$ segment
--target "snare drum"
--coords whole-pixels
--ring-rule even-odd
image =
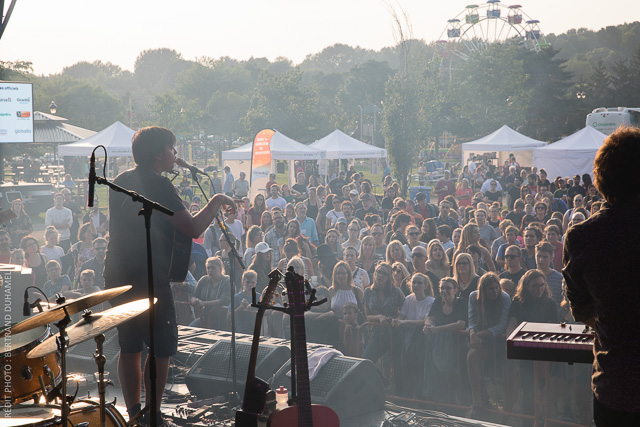
[[[45,325],[17,334],[0,337],[0,387],[0,395],[5,402],[9,401],[13,404],[27,401],[37,395],[41,394],[41,386],[39,380],[40,375],[48,392],[54,386],[51,381],[49,372],[52,372],[55,378],[55,385],[59,384],[61,379],[60,366],[57,353],[52,353],[41,358],[29,359],[26,354],[51,335],[49,326]]]

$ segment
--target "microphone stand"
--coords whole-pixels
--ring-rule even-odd
[[[138,214],[144,216],[145,223],[147,256],[148,287],[149,307],[149,331],[150,335],[149,348],[149,365],[151,389],[150,420],[152,426],[158,426],[157,414],[156,365],[154,328],[155,312],[155,294],[152,259],[151,230],[151,215],[154,209],[170,216],[174,216],[174,212],[158,203],[150,200],[139,194],[133,191],[125,189],[111,182],[104,177],[96,176],[96,183],[106,185],[113,190],[128,195],[133,201],[142,203],[142,208]]]
[[[232,241],[229,235],[230,231],[221,219],[218,211],[214,217],[230,248],[229,254],[230,266],[230,294],[231,324],[231,354],[232,376],[232,383],[234,398],[239,399],[238,393],[236,367],[236,330],[235,305],[236,273],[235,275],[236,261],[241,268],[243,272],[246,268],[241,257],[237,251],[236,246]],[[194,181],[198,186],[204,197],[207,202],[209,200],[200,183],[195,170],[190,169]],[[211,189],[215,195],[215,189],[209,175],[205,174],[210,180]]]

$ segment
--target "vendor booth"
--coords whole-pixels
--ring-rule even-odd
[[[509,154],[513,153],[516,157],[517,162],[524,167],[529,167],[533,166],[533,150],[545,146],[546,142],[533,139],[519,133],[505,125],[489,135],[474,141],[461,144],[462,152],[462,164],[466,165],[470,157],[482,155],[496,160],[494,164],[498,167],[502,166],[505,160],[509,160]]]
[[[592,126],[587,126],[581,130],[556,142],[533,151],[533,160],[534,164],[538,169],[543,168],[546,170],[549,178],[551,180],[558,176],[572,176],[576,174],[582,174],[586,173],[592,175],[593,169],[593,163],[597,152],[603,143],[606,135],[596,130]]]

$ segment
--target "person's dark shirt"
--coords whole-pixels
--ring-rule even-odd
[[[584,197],[586,197],[586,190],[581,186],[576,186],[574,185],[567,190],[567,198],[572,208],[573,206],[573,200],[575,196],[579,194],[583,196]]]
[[[507,270],[506,270],[499,274],[499,278],[502,279],[508,279],[510,280],[517,286],[520,281],[520,280],[527,270],[523,268],[522,268],[516,273],[511,273]]]
[[[380,215],[380,213],[375,207],[371,206],[370,205],[369,209],[365,209],[361,207],[361,208],[356,210],[355,215],[355,216],[361,220],[364,220],[366,214],[373,214]]]
[[[516,187],[515,184],[512,188],[511,186],[507,191],[508,196],[509,194],[509,206],[508,206],[510,210],[513,210],[515,201],[520,197],[520,187]]]
[[[451,324],[461,320],[465,322],[465,325],[468,321],[468,299],[455,297],[453,304],[453,311],[448,315],[443,313],[443,304],[442,297],[435,298],[435,300],[429,311],[428,317],[434,317],[434,326],[441,326]]]
[[[516,228],[520,228],[522,222],[522,218],[527,214],[524,210],[520,213],[518,213],[514,210],[508,213],[505,219],[507,219],[511,220]]]
[[[146,262],[146,240],[144,218],[138,214],[141,205],[122,193],[111,191],[109,195],[110,217],[109,233],[110,237],[105,262],[104,274],[106,288],[129,283],[134,285],[134,289],[128,292],[130,299],[146,293],[147,270],[144,266]],[[158,174],[149,167],[137,167],[122,173],[113,181],[118,185],[138,193],[160,204],[177,213],[186,208],[172,183],[169,179]],[[169,220],[169,216],[156,212],[151,216],[151,235],[154,275],[157,290],[161,289],[170,292],[169,277],[173,248],[174,228]]]
[[[468,301],[470,294],[478,288],[479,276],[475,276],[471,281],[469,285],[466,289],[462,290],[459,290],[456,295],[456,297],[465,299]]]
[[[498,191],[494,192],[488,191],[487,190],[484,194],[490,202],[497,202],[502,196],[502,192]]]
[[[392,198],[388,196],[387,196],[382,199],[381,206],[383,209],[387,209],[390,210],[394,208],[393,202],[395,198]]]
[[[77,241],[77,235],[79,228],[79,220],[78,218],[82,215],[82,211],[78,205],[74,201],[63,201],[63,206],[71,210],[73,215],[73,220],[72,225],[70,228],[71,241]]]
[[[594,342],[595,361],[593,366],[592,389],[599,402],[614,410],[640,413],[640,365],[636,359],[640,351],[640,338],[633,324],[640,311],[640,294],[638,261],[636,247],[640,237],[640,224],[637,219],[640,203],[622,206],[605,207],[586,221],[570,228],[565,237],[563,258],[564,268],[562,272],[566,282],[566,292],[574,319],[581,323],[595,318],[595,330],[597,338]]]
[[[294,184],[291,188],[302,194],[306,194],[307,193],[307,189],[305,185],[303,184]]]
[[[332,193],[341,195],[342,193],[342,187],[347,184],[345,180],[338,177],[334,179],[329,182],[329,186],[331,190]]]
[[[88,269],[94,271],[95,275],[94,281],[94,285],[100,288],[100,289],[104,289],[104,279],[103,275],[104,267],[104,263],[100,263],[97,258],[94,257],[87,261],[82,264],[80,271],[81,272]]]
[[[514,298],[509,311],[509,318],[515,318],[519,324],[522,322],[549,323],[554,323],[558,321],[558,308],[556,302],[551,298],[542,297],[537,300],[528,300],[525,302],[521,301],[517,298]]]
[[[448,215],[446,219],[439,215],[434,219],[436,224],[436,226],[447,225],[452,229],[450,230],[454,230],[459,227],[458,226],[457,222],[453,217],[449,216]]]

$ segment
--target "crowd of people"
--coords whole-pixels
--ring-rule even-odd
[[[228,167],[213,187],[236,198],[238,209],[223,211],[223,223],[245,268],[232,256],[232,247],[215,220],[194,242],[186,281],[172,284],[179,324],[224,330],[230,328],[230,310],[233,297],[238,332],[251,333],[256,310],[250,306],[253,287],[259,295],[268,284],[270,270],[292,267],[316,288],[318,297],[329,301],[307,313],[308,341],[333,345],[346,355],[367,358],[378,364],[389,392],[399,396],[469,406],[469,416],[480,416],[487,407],[499,405],[505,412],[517,410],[533,415],[535,398],[533,363],[506,361],[505,339],[522,321],[543,322],[572,321],[563,287],[562,268],[563,237],[567,230],[597,212],[603,203],[588,175],[548,179],[545,169],[523,168],[513,156],[500,168],[488,160],[470,160],[456,176],[446,169],[430,195],[421,192],[413,199],[403,197],[387,166],[384,170],[382,195],[373,194],[373,183],[354,169],[339,172],[326,183],[309,168],[300,167],[294,186],[278,185],[274,173],[261,193],[249,200],[250,188],[243,172],[236,181]],[[103,272],[110,218],[99,210],[98,203],[86,212],[75,203],[71,191],[66,187],[53,198],[54,205],[46,213],[45,243],[32,237],[33,227],[21,200],[15,200],[11,208],[16,215],[0,233],[0,261],[32,267],[36,284],[50,297],[60,292],[75,296],[104,288]],[[548,388],[570,390],[554,402],[555,409],[584,423],[589,417],[588,370],[551,364]],[[279,312],[268,311],[263,332],[268,336],[290,338],[289,323]],[[204,205],[186,177],[175,186],[190,214],[195,215]],[[582,394],[576,384],[583,384],[587,395]],[[283,304],[282,297],[276,297],[275,304]]]

